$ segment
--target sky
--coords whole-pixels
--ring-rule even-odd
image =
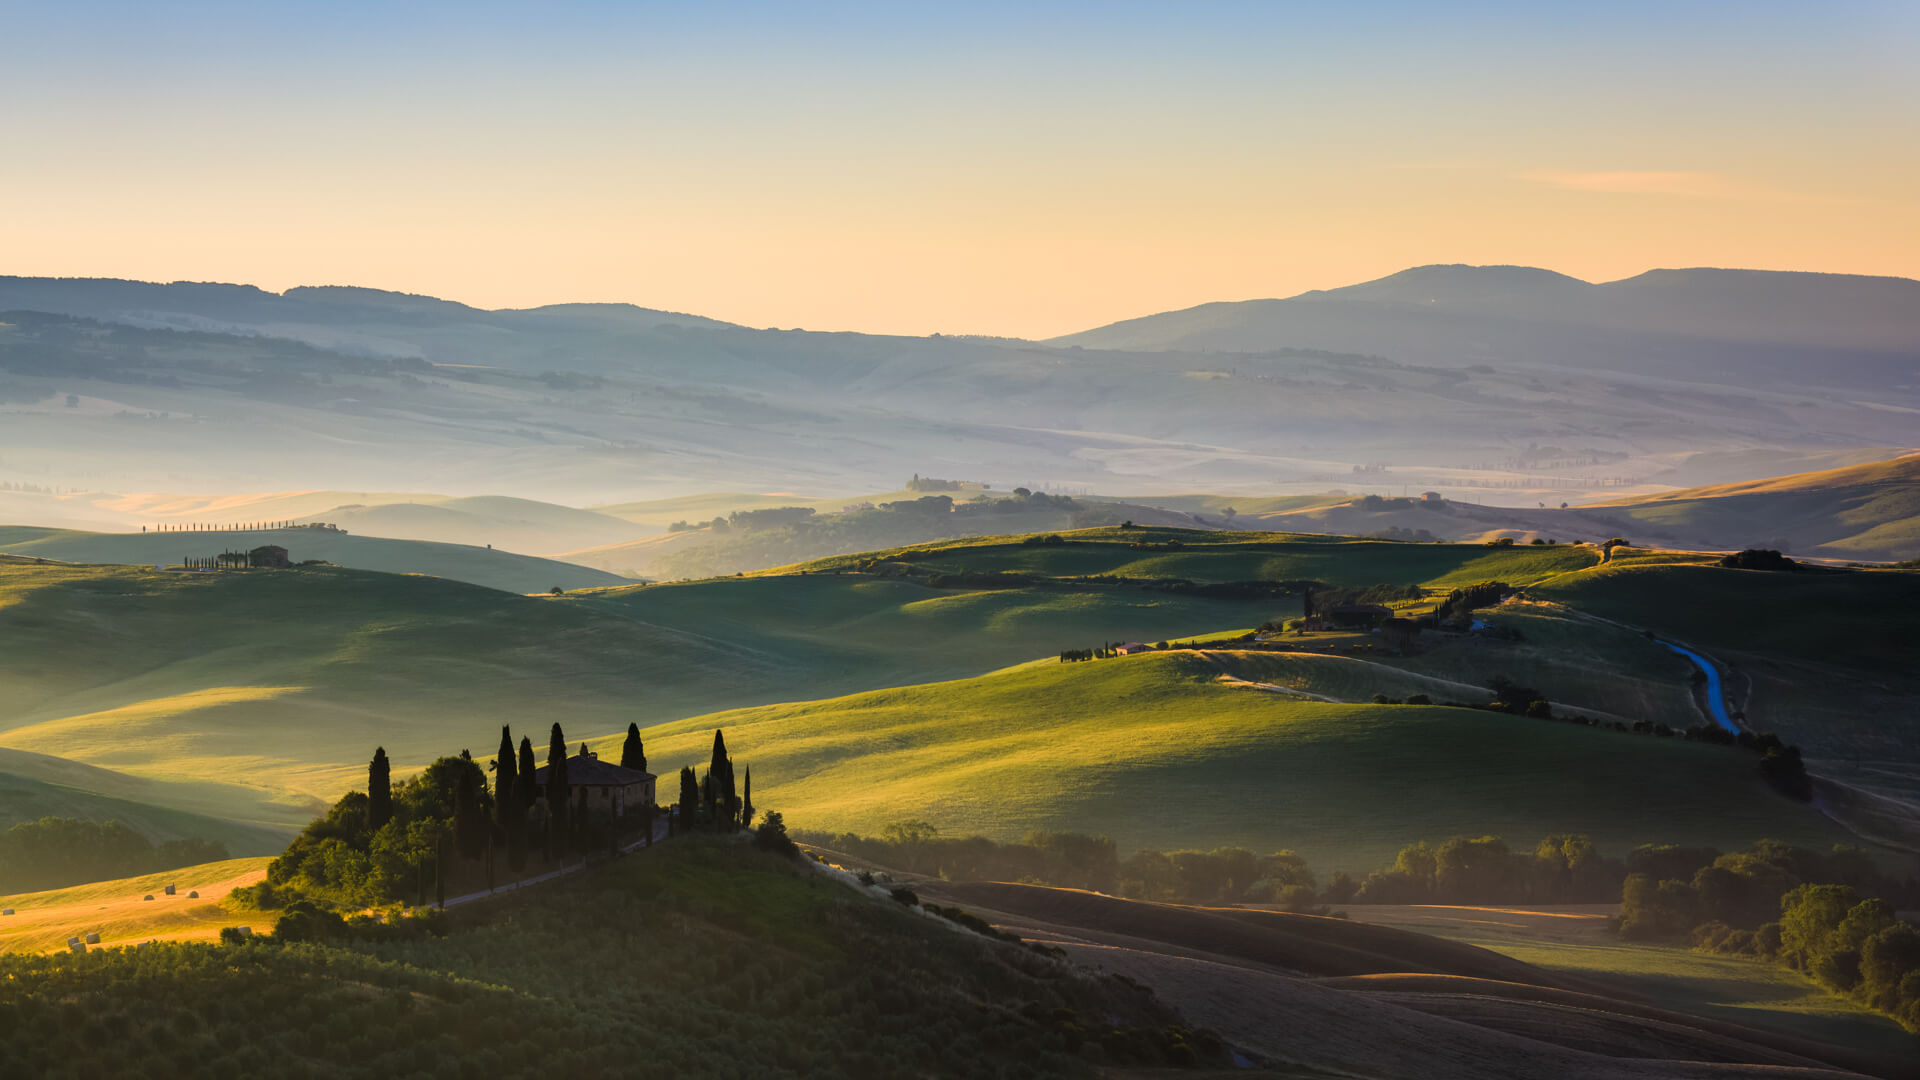
[[[0,73],[0,274],[245,282],[271,289],[341,283],[429,294],[490,308],[612,300],[777,328],[1046,337],[1203,302],[1294,295],[1433,263],[1521,264],[1607,281],[1653,268],[1707,265],[1920,277],[1920,2],[1519,4],[1291,3],[651,4],[0,2],[9,41]]]

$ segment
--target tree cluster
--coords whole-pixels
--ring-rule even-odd
[[[1796,572],[1802,569],[1802,565],[1778,551],[1769,549],[1747,549],[1727,555],[1718,562],[1723,567],[1750,570],[1780,572]]]
[[[17,824],[0,835],[0,894],[40,891],[84,883],[139,875],[230,858],[227,849],[220,843],[194,838],[170,840],[155,845],[140,833],[117,821],[100,822],[59,817],[44,817],[39,820]]]
[[[679,775],[679,800],[676,807],[676,827],[682,830],[697,829],[732,832],[751,827],[756,811],[752,804],[750,767],[737,782],[734,762],[727,750],[722,730],[716,729],[707,770],[704,775],[698,775],[692,766],[683,767]],[[784,837],[784,828],[778,831]]]
[[[1628,861],[1633,873],[1624,881],[1619,929],[1623,936],[1640,940],[1689,941],[1702,950],[1774,960],[1810,976],[1826,988],[1893,1017],[1911,1031],[1920,1032],[1920,926],[1894,918],[1895,909],[1920,903],[1920,880],[1892,880],[1858,848],[1838,847],[1826,854],[1764,840],[1748,850],[1723,855],[1708,849],[1644,848]]]
[[[1328,903],[1399,904],[1445,903],[1479,905],[1495,904],[1608,902],[1616,896],[1626,872],[1624,863],[1601,856],[1585,834],[1552,834],[1541,840],[1531,852],[1512,850],[1503,838],[1455,836],[1435,845],[1423,841],[1403,847],[1392,864],[1355,882],[1343,874],[1335,874],[1324,897]]]

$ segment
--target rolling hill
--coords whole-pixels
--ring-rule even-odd
[[[749,703],[812,698],[937,678],[971,675],[1120,636],[1169,637],[1253,625],[1275,614],[1275,605],[1123,589],[941,589],[866,576],[796,575],[603,590],[559,598],[513,595],[443,579],[319,567],[267,573],[191,575],[136,568],[0,562],[0,634],[13,645],[0,677],[0,744],[158,780],[242,787],[214,801],[245,821],[264,797],[309,796],[329,801],[362,780],[370,748],[383,744],[404,769],[465,746],[490,747],[502,723],[535,735],[556,719],[583,737]]]
[[[870,692],[843,698],[730,711],[649,730],[649,761],[698,762],[716,727],[725,729],[729,750],[755,770],[755,804],[781,811],[796,827],[877,835],[889,823],[926,820],[950,834],[1015,838],[1035,828],[1109,834],[1121,850],[1228,847],[1298,851],[1320,872],[1375,870],[1411,841],[1492,833],[1525,845],[1550,832],[1584,832],[1613,854],[1642,843],[1703,844],[1726,848],[1773,836],[1823,849],[1852,837],[1812,808],[1773,793],[1759,776],[1753,756],[1737,750],[1438,706],[1327,704],[1221,683],[1222,663],[1207,653],[1169,652],[1076,664],[1035,666],[969,680]],[[617,752],[617,739],[602,739],[600,753]]]
[[[350,568],[400,574],[432,575],[515,593],[545,592],[556,586],[566,590],[626,583],[624,578],[587,567],[477,546],[356,535],[349,532],[309,528],[151,533],[91,533],[21,526],[0,526],[0,554],[81,563],[157,566],[178,566],[185,557],[208,558],[226,551],[245,551],[268,543],[285,547],[294,562],[316,559]]]

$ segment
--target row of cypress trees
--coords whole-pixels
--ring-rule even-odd
[[[716,728],[709,766],[705,777],[697,777],[693,766],[683,767],[680,773],[680,820],[682,828],[702,826],[733,831],[750,826],[755,813],[751,800],[751,767],[744,769],[743,783],[736,787],[734,763],[726,748],[723,731]]]
[[[548,776],[544,785],[535,783],[536,763],[530,738],[522,736],[516,750],[509,725],[504,725],[493,768],[495,773],[491,823],[482,804],[483,793],[462,779],[454,812],[456,846],[470,859],[484,853],[487,834],[504,845],[508,867],[517,872],[525,868],[529,841],[534,824],[529,815],[544,794],[546,813],[541,839],[543,853],[548,860],[578,847],[587,823],[573,821],[569,792],[567,743],[559,722],[551,726],[547,759]],[[704,826],[733,831],[750,826],[755,813],[751,800],[751,769],[746,767],[739,783],[721,730],[716,730],[707,775],[698,778],[692,766],[681,769],[678,823],[681,828]],[[367,825],[374,832],[393,818],[390,761],[380,746],[369,765]],[[630,723],[619,762],[623,768],[645,772],[648,763],[637,723]],[[651,841],[653,806],[643,808],[644,826]],[[466,750],[460,756],[472,760]]]

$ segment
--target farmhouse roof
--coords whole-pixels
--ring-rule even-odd
[[[578,754],[566,759],[568,786],[623,786],[640,783],[655,778],[653,774],[625,768],[616,764],[603,761],[590,754]],[[540,766],[533,775],[536,784],[543,785],[547,782],[548,766]]]

